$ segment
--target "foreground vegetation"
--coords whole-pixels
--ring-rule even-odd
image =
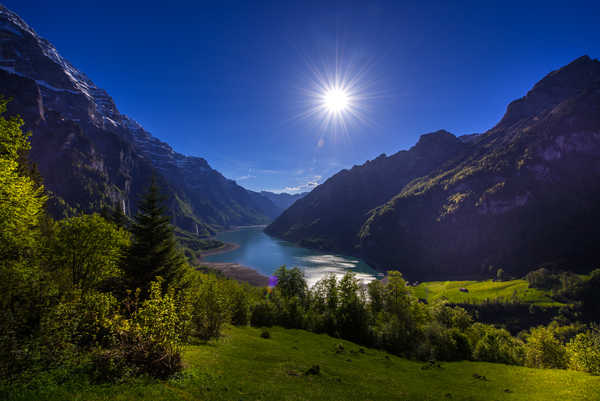
[[[600,374],[600,328],[588,318],[598,317],[600,269],[583,278],[541,269],[528,275],[529,286],[578,302],[584,321],[574,314],[564,314],[550,325],[533,328],[514,336],[505,329],[476,321],[470,313],[441,299],[426,303],[416,298],[400,272],[390,271],[386,281],[372,281],[365,289],[351,272],[339,280],[332,274],[309,288],[300,269],[278,268],[269,288],[256,288],[193,269],[177,242],[158,186],[154,181],[141,201],[133,220],[121,214],[118,209],[106,216],[84,214],[56,221],[45,212],[46,191],[27,159],[28,143],[21,130],[22,120],[0,118],[0,308],[0,395],[4,398],[67,398],[64,392],[91,393],[90,397],[119,398],[122,394],[155,396],[146,392],[183,394],[187,391],[208,391],[218,383],[226,383],[227,391],[253,392],[252,398],[263,393],[277,398],[302,399],[313,391],[317,399],[356,393],[349,389],[354,374],[366,379],[358,394],[375,397],[390,377],[405,372],[388,390],[417,399],[429,399],[432,391],[462,391],[466,399],[481,390],[456,389],[453,383],[468,380],[488,383],[493,372],[505,370],[494,390],[514,394],[511,380],[521,384],[522,377],[499,366],[456,364],[456,371],[444,379],[439,361],[484,361],[540,368],[560,368]],[[276,329],[260,333],[246,326],[305,329],[381,350],[415,361],[397,361],[398,369],[381,352],[356,350],[357,345],[297,331],[289,332]],[[588,377],[569,372],[535,374],[539,379]],[[317,386],[308,390],[291,381],[295,379],[314,381]],[[526,391],[542,394],[549,387],[544,382]],[[578,379],[573,379],[574,396],[583,394]],[[364,357],[363,367],[341,368]],[[385,358],[384,368],[368,355]],[[401,384],[413,374],[424,378]],[[241,379],[245,372],[260,383]],[[223,334],[224,325],[240,326]],[[431,374],[437,384],[425,380]],[[329,387],[329,380],[341,384]],[[324,389],[337,388],[340,394]],[[6,105],[0,100],[0,113]]]
[[[269,329],[270,339],[261,338],[263,330],[252,328],[238,328],[228,327],[221,338],[202,345],[186,347],[184,354],[185,370],[167,381],[138,379],[111,386],[89,384],[80,378],[69,379],[66,383],[16,391],[5,399],[10,400],[191,400],[409,400],[415,401],[448,399],[459,400],[597,400],[600,392],[600,378],[583,373],[560,370],[542,370],[479,362],[452,362],[433,365],[399,358],[381,351],[361,347],[349,342],[300,330]]]

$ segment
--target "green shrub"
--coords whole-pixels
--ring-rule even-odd
[[[255,305],[252,310],[251,317],[251,325],[257,327],[272,327],[275,323],[275,312],[273,306],[270,302],[266,301],[262,301]]]
[[[250,289],[235,282],[235,285],[230,287],[228,292],[230,303],[230,307],[231,323],[237,326],[244,326],[248,324],[250,320],[250,298],[249,293]]]
[[[600,375],[600,329],[596,327],[591,330],[579,334],[567,344],[568,366],[569,368],[575,370],[588,372],[596,375]]]
[[[204,279],[194,295],[192,299],[193,305],[192,313],[193,331],[193,335],[205,341],[210,339],[219,337],[222,326],[230,320],[227,299],[222,289],[218,279],[212,276],[206,275]]]
[[[476,341],[473,352],[473,359],[481,361],[494,362],[510,364],[518,364],[522,363],[523,355],[522,343],[517,339],[511,336],[509,332],[504,329],[500,329],[485,325],[480,325],[485,328],[480,333],[481,337]]]
[[[162,295],[160,280],[150,283],[148,298],[138,307],[136,298],[127,302],[131,310],[131,315],[130,319],[115,317],[113,324],[117,338],[115,346],[109,349],[97,349],[93,356],[94,371],[96,379],[102,381],[117,381],[129,375],[147,374],[159,378],[165,378],[182,369],[181,350],[180,321],[177,311],[177,304],[169,294]],[[140,295],[138,290],[136,297]]]
[[[555,337],[552,328],[540,326],[536,328],[531,329],[531,333],[528,337],[524,346],[525,356],[525,365],[529,367],[542,368],[566,368],[567,364],[567,355],[565,346]]]

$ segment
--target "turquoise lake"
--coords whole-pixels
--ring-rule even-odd
[[[230,231],[220,232],[214,237],[225,242],[238,244],[239,248],[229,252],[207,256],[203,259],[209,262],[224,262],[237,263],[252,268],[265,275],[270,276],[280,265],[285,265],[289,268],[298,267],[304,271],[309,287],[327,274],[332,273],[340,277],[347,271],[354,271],[361,282],[369,282],[377,277],[378,273],[360,259],[353,257],[304,248],[292,243],[272,237],[264,233],[263,227],[246,227]]]

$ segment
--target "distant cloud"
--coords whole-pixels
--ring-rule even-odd
[[[251,168],[250,171],[252,172],[266,174],[280,174],[286,172],[283,170],[265,169],[259,169]]]
[[[250,179],[255,178],[257,177],[253,175],[246,175],[236,178],[236,181],[241,181]]]
[[[285,192],[290,193],[294,193],[310,191],[315,187],[319,185],[319,181],[321,181],[322,177],[321,175],[314,175],[316,176],[306,177],[305,178],[307,181],[294,186],[288,186],[282,189],[270,189],[269,192],[280,193]]]

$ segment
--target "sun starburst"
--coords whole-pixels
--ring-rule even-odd
[[[311,63],[307,63],[311,73],[309,80],[310,85],[303,90],[306,102],[304,108],[297,118],[309,118],[319,123],[321,130],[321,138],[318,142],[319,147],[323,146],[325,136],[336,138],[341,135],[349,137],[350,129],[355,123],[366,123],[370,122],[366,117],[365,113],[369,99],[373,98],[373,94],[369,92],[368,82],[365,78],[369,66],[358,68],[349,62],[346,66],[336,55],[336,60],[329,69],[324,63],[322,69]]]

